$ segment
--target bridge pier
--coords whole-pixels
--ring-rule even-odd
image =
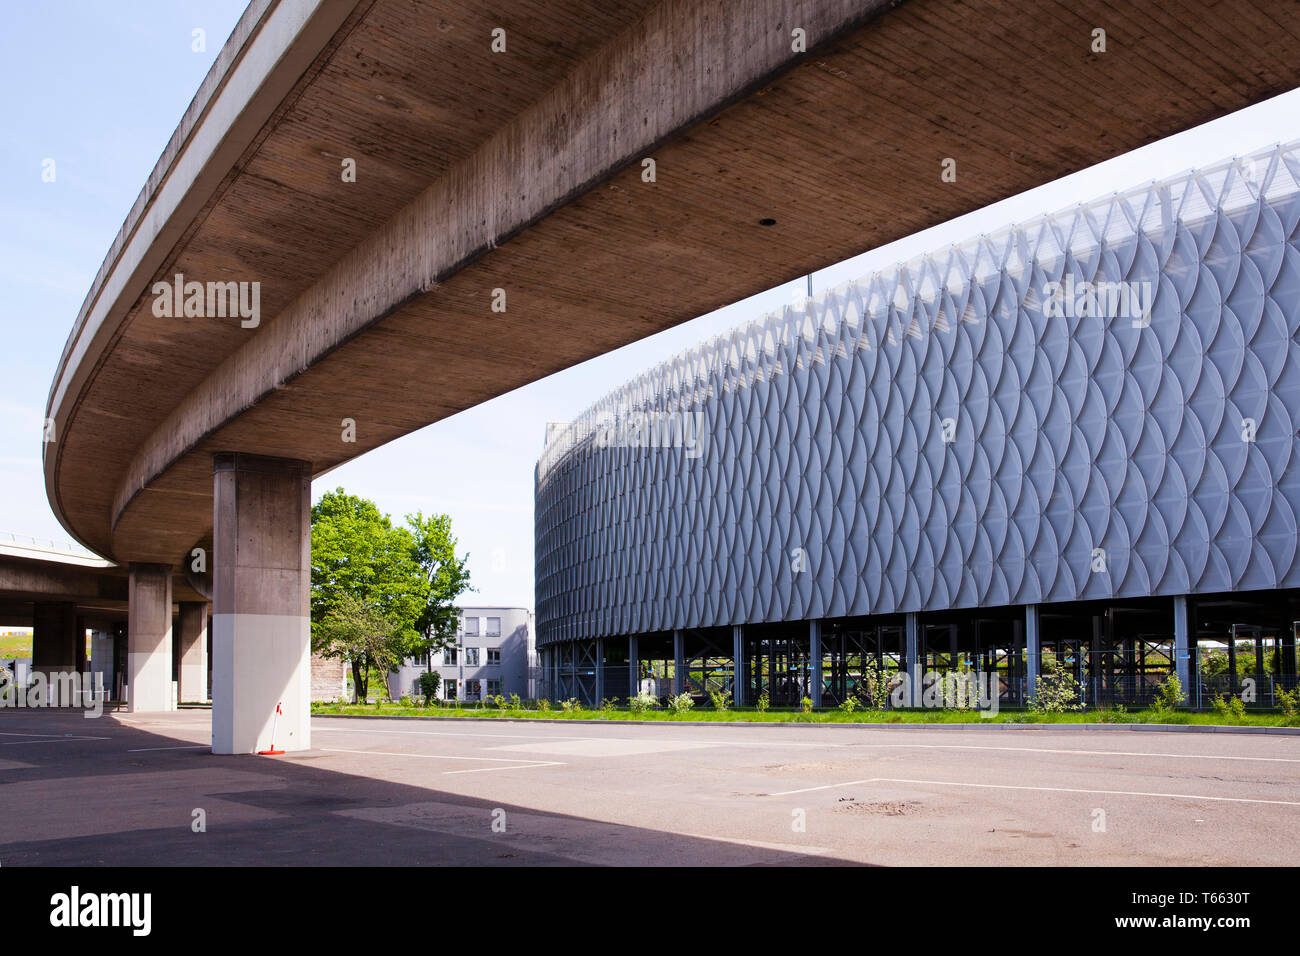
[[[172,568],[165,564],[131,563],[129,567],[127,673],[127,709],[131,712],[158,712],[173,710],[172,689],[173,657],[172,642]]]
[[[67,602],[40,602],[33,606],[33,638],[32,673],[43,673],[47,682],[47,694],[58,694],[60,686],[53,675],[85,672],[85,627],[79,631],[75,605]],[[65,707],[74,701],[60,699],[54,702]]]
[[[208,698],[208,663],[207,659],[208,609],[206,602],[180,602],[179,607],[179,700],[186,702],[206,702]]]
[[[214,455],[213,642],[213,752],[223,754],[251,753],[270,748],[277,706],[282,707],[274,748],[291,752],[310,748],[310,462],[224,452]]]

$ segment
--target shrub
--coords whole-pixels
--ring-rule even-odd
[[[756,706],[759,713],[766,713],[770,707],[770,697],[768,691],[764,690],[760,695],[756,703]]]
[[[811,714],[813,711],[813,702],[811,698],[806,696],[801,699],[801,709],[803,714]]]
[[[1222,694],[1218,694],[1212,701],[1212,705],[1217,715],[1224,719],[1239,720],[1245,717],[1245,705],[1241,698],[1231,694],[1226,697]]]
[[[607,716],[612,715],[617,711],[617,698],[608,698],[601,701],[599,708],[602,713]]]
[[[1073,674],[1060,659],[1054,659],[1044,667],[1044,673],[1039,674],[1036,681],[1034,698],[1029,705],[1029,712],[1036,714],[1061,713],[1082,710],[1083,706],[1079,702],[1079,686]]]
[[[1182,685],[1176,674],[1171,672],[1158,687],[1156,696],[1153,700],[1151,710],[1157,715],[1166,715],[1173,712],[1182,704],[1183,696]]]
[[[1275,689],[1274,694],[1276,706],[1288,723],[1300,719],[1300,686],[1290,691]]]
[[[402,695],[399,701],[400,705],[405,708],[409,708],[414,706],[414,703],[412,699],[409,695]]]
[[[583,709],[580,701],[576,698],[572,697],[560,702],[561,709],[566,713],[572,713],[581,712]]]
[[[838,710],[847,715],[852,715],[857,708],[858,702],[856,698],[850,694],[838,705]]]
[[[536,702],[536,710],[544,712],[548,712],[552,710],[552,704],[547,698],[539,698]]]
[[[417,686],[421,694],[427,699],[436,699],[440,689],[441,679],[438,674],[428,671],[424,671],[417,678]]]
[[[643,713],[649,710],[655,709],[658,703],[656,698],[652,694],[642,693],[629,698],[628,703],[629,709],[634,713]]]
[[[509,697],[510,710],[518,711],[522,709],[522,701],[519,695],[512,693]]]
[[[874,660],[869,660],[864,663],[862,673],[863,688],[872,708],[883,711],[889,707],[890,692],[898,673],[888,669],[881,663]]]
[[[1114,708],[1098,711],[1097,716],[1100,723],[1124,723],[1129,721],[1129,715],[1126,708],[1123,704],[1117,704]]]
[[[694,705],[694,700],[689,694],[685,692],[679,695],[669,697],[668,702],[668,708],[671,713],[676,714],[681,714],[690,711]]]
[[[709,696],[713,706],[716,711],[724,711],[728,710],[731,700],[731,694],[723,689],[718,691],[710,691]]]

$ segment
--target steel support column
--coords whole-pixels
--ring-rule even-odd
[[[674,668],[673,687],[673,692],[676,696],[685,692],[685,676],[684,633],[680,630],[674,630],[673,635]]]
[[[746,675],[744,653],[744,625],[734,625],[732,629],[733,643],[733,674],[732,689],[733,701],[736,706],[743,706],[746,702]]]
[[[1041,642],[1039,606],[1035,604],[1025,606],[1026,675],[1026,700],[1032,700],[1036,696],[1037,682],[1041,667]]]
[[[640,680],[639,673],[640,669],[638,637],[633,635],[628,638],[628,665],[629,687],[628,694],[629,698],[640,695]]]
[[[809,677],[810,691],[809,695],[815,708],[821,708],[823,699],[822,620],[810,620],[809,625]]]
[[[1174,626],[1174,646],[1173,650],[1175,673],[1182,688],[1182,699],[1187,700],[1191,689],[1190,678],[1190,656],[1188,600],[1186,596],[1180,595],[1173,598]]]
[[[912,707],[920,706],[921,700],[921,679],[919,655],[919,614],[915,612],[906,613],[905,640],[906,670],[907,674],[909,697],[908,705]]]

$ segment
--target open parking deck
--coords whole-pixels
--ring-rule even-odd
[[[1293,864],[1300,807],[1300,736],[1101,732],[1039,727],[1010,730],[741,726],[625,725],[488,720],[448,721],[315,718],[312,750],[277,758],[215,756],[209,752],[209,714],[204,711],[84,719],[78,712],[0,712],[0,865],[499,864],[1078,864]]]

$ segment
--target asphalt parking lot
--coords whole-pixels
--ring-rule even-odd
[[[207,749],[209,714],[205,711],[84,718],[78,712],[0,711],[0,865],[473,865],[634,864],[667,865],[1293,865],[1300,814],[1300,736],[1092,732],[1053,728],[1007,730],[853,729],[829,726],[613,725],[595,722],[445,721],[315,718],[312,750],[277,758],[213,756]]]

